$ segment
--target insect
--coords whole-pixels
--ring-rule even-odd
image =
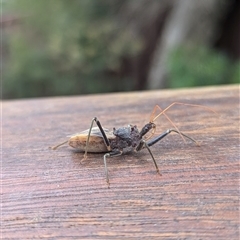
[[[129,125],[125,127],[113,128],[113,130],[111,131],[103,127],[97,117],[94,117],[91,122],[90,128],[72,136],[66,141],[51,148],[54,150],[60,146],[67,143],[72,147],[85,152],[83,160],[87,158],[87,152],[96,153],[105,153],[103,157],[107,185],[110,186],[107,164],[107,158],[110,157],[119,156],[128,152],[136,151],[137,153],[143,149],[147,149],[152,159],[156,169],[157,173],[161,175],[156,161],[150,149],[150,147],[158,142],[171,133],[178,133],[184,140],[184,137],[199,145],[197,141],[183,133],[179,131],[175,124],[171,120],[165,112],[170,108],[175,105],[185,105],[189,106],[202,107],[212,111],[214,111],[209,108],[201,105],[190,104],[178,102],[174,102],[167,107],[163,110],[159,105],[156,105],[153,110],[150,117],[150,121],[143,126],[139,131],[136,125]],[[153,137],[156,130],[156,124],[153,122],[162,115],[164,115],[174,128],[168,129],[161,134],[157,136]],[[95,122],[98,127],[92,127]],[[150,133],[150,136],[146,137],[147,133]],[[156,112],[159,110],[160,111],[157,115]]]

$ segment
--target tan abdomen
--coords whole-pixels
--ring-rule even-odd
[[[102,137],[94,136],[90,136],[88,147],[88,152],[96,152],[94,153],[101,152],[106,152],[108,151],[106,146],[104,142]],[[77,149],[81,151],[85,151],[86,143],[87,139],[87,135],[85,134],[81,135],[80,133],[79,135],[73,136],[69,139],[68,144],[72,147]]]

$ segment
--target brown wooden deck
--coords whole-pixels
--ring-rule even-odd
[[[239,85],[175,90],[166,90],[96,95],[6,101],[2,103],[2,214],[2,239],[9,239],[208,239],[239,239]],[[97,116],[104,127],[109,129],[135,123],[139,128],[149,121],[149,117],[153,108],[157,103],[163,108],[176,101],[204,105],[216,110],[217,114],[202,108],[183,106],[175,106],[166,113],[182,131],[202,143],[200,148],[187,140],[186,144],[179,135],[173,133],[151,148],[163,176],[157,175],[150,156],[146,150],[136,153],[108,159],[108,167],[111,186],[108,190],[105,180],[103,154],[88,154],[88,161],[81,164],[82,154],[66,146],[54,151],[48,148],[65,140],[67,136],[89,128],[92,117]],[[156,121],[158,134],[173,126],[162,116]]]

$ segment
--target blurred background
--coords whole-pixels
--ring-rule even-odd
[[[1,54],[2,78],[2,99],[86,94],[93,93],[142,90],[149,89],[172,88],[239,83],[240,71],[240,0],[203,0],[199,1],[187,0],[47,0],[1,0],[1,31],[2,35]]]

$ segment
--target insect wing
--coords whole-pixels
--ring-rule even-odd
[[[102,134],[98,127],[93,127],[91,131],[90,136],[94,136],[103,138]],[[115,138],[115,137],[112,131],[109,130],[105,128],[103,128],[104,131],[107,137],[108,138],[110,139]],[[79,133],[77,133],[69,136],[67,137],[72,137],[82,135],[82,136],[90,134],[89,133],[89,129],[83,131]]]
[[[90,134],[88,149],[88,152],[107,152],[107,148],[104,142],[102,134],[99,129],[98,127],[93,127]],[[85,130],[77,134],[72,135],[69,140],[69,145],[72,147],[77,149],[81,151],[85,151],[86,144],[89,132],[89,128],[88,130]],[[112,132],[107,129],[104,128],[104,131],[108,139],[110,139],[115,138],[115,137]]]

